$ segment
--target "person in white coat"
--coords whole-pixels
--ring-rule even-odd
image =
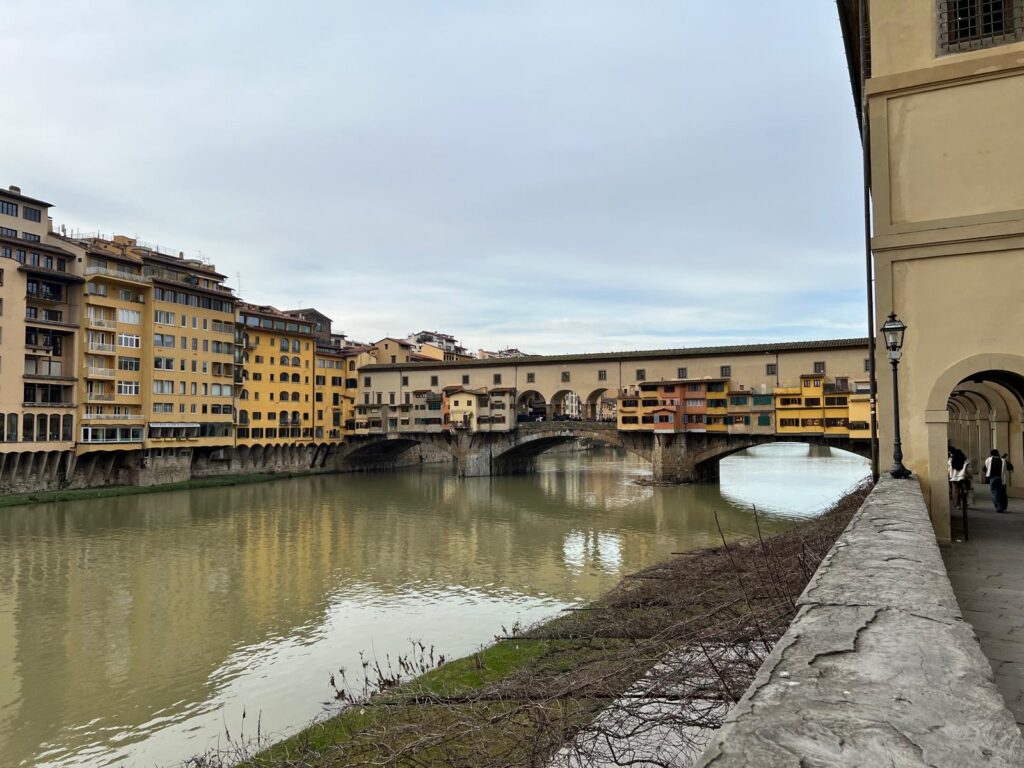
[[[959,504],[961,499],[967,499],[970,488],[970,465],[964,453],[955,447],[950,447],[947,465],[949,480],[955,503]]]

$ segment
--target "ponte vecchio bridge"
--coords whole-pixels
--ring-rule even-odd
[[[836,340],[643,351],[439,362],[411,362],[366,366],[359,370],[362,402],[357,403],[353,437],[337,450],[333,460],[349,466],[386,464],[417,444],[450,454],[462,476],[521,473],[531,470],[537,454],[560,443],[581,438],[618,446],[651,462],[656,480],[671,482],[716,479],[719,459],[744,448],[769,442],[792,441],[829,445],[867,455],[870,449],[869,400],[866,369],[867,339]]]

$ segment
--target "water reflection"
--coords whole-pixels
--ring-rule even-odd
[[[655,489],[630,482],[648,471],[644,465],[616,453],[558,454],[543,459],[540,473],[527,477],[459,480],[442,471],[294,479],[265,484],[0,510],[0,751],[7,765],[170,764],[223,739],[224,725],[237,734],[244,706],[251,726],[260,711],[264,732],[293,730],[317,714],[327,694],[326,675],[341,664],[353,669],[360,649],[382,656],[405,648],[409,637],[421,637],[450,654],[466,653],[515,620],[534,621],[608,589],[622,576],[680,549],[712,545],[718,540],[715,512],[728,536],[751,534],[750,502],[759,505],[767,531],[789,525],[788,518],[814,511],[866,472],[863,459],[810,456],[805,445],[740,454],[723,464],[722,485]]]

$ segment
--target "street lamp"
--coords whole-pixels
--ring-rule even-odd
[[[893,464],[889,472],[892,477],[898,479],[904,479],[910,477],[911,473],[902,463],[903,456],[901,445],[899,403],[898,374],[898,366],[900,361],[906,325],[897,318],[895,312],[891,312],[886,321],[881,327],[893,373],[894,440],[893,455]]]

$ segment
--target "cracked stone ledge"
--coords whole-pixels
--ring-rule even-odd
[[[1024,766],[1024,740],[995,685],[989,663],[982,653],[970,625],[963,621],[941,558],[917,483],[883,479],[858,511],[800,597],[796,619],[762,666],[742,700],[734,707],[696,765],[729,768],[744,766],[800,768],[851,768],[865,766],[944,768]]]

